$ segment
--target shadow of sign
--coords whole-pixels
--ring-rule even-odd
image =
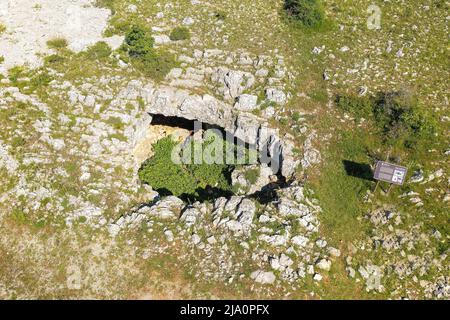
[[[370,181],[375,181],[373,178],[373,172],[369,164],[363,164],[352,161],[347,160],[343,160],[342,162],[345,170],[348,175],[351,176],[362,179]]]

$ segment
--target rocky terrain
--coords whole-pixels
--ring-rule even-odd
[[[179,298],[364,299],[448,299],[450,295],[448,250],[450,202],[448,89],[448,49],[439,38],[448,36],[448,1],[425,1],[418,10],[413,3],[384,4],[382,30],[366,30],[367,11],[355,12],[352,8],[368,8],[368,1],[323,1],[330,26],[316,32],[293,25],[283,14],[283,1],[227,1],[189,0],[180,1],[78,0],[51,1],[47,0],[0,1],[0,253],[0,299],[56,298],[137,299]],[[231,134],[280,165],[275,169],[262,161],[234,168],[230,179],[235,191],[232,196],[190,202],[173,195],[164,195],[139,179],[139,169],[153,154],[153,145],[168,135],[183,140],[191,134],[180,123],[197,120]],[[406,186],[375,191],[375,182],[345,170],[345,160],[371,165],[384,149],[364,120],[337,109],[335,96],[350,92],[362,97],[382,91],[413,87],[421,105],[436,116],[439,130],[424,152],[410,157],[402,153],[390,160],[405,161],[410,169]],[[154,79],[137,68],[132,59],[123,53],[130,25],[144,25],[151,31],[157,53],[174,56],[175,62],[161,79]],[[173,40],[173,28],[186,27],[192,35],[184,40]],[[181,121],[172,125],[152,123],[155,117]],[[258,171],[257,177],[251,180],[248,171]],[[204,130],[193,136],[202,142]]]

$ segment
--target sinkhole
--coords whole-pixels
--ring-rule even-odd
[[[166,116],[158,114],[151,114],[152,119],[147,139],[144,143],[146,150],[151,150],[139,170],[139,177],[142,183],[149,185],[162,196],[174,195],[187,202],[192,203],[198,201],[212,201],[220,197],[228,198],[234,195],[249,195],[263,202],[272,200],[275,194],[274,190],[283,186],[286,182],[280,174],[269,171],[267,167],[261,164],[259,154],[255,147],[239,139],[217,126],[174,116]]]

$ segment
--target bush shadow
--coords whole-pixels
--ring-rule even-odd
[[[351,176],[365,180],[372,181],[374,181],[373,176],[373,171],[370,165],[356,162],[348,160],[343,160],[342,162],[347,175]]]

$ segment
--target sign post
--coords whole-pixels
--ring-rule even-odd
[[[392,185],[403,185],[405,181],[407,172],[407,168],[398,165],[392,164],[382,161],[378,161],[375,168],[374,179],[377,180],[377,184],[374,193],[377,189],[380,181],[384,181],[390,184],[389,188],[387,192],[388,194],[391,189]]]

